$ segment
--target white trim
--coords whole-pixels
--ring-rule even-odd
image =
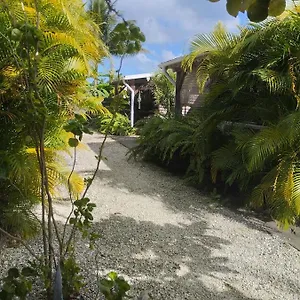
[[[151,78],[155,75],[152,73],[142,73],[144,74],[141,74],[127,75],[122,78],[127,81],[128,80],[142,79],[147,78],[145,79]]]
[[[130,110],[131,114],[130,112],[130,120],[131,126],[133,129],[134,125],[134,102],[135,94],[133,89],[126,83],[125,79],[123,79],[123,82],[126,87],[131,93]]]
[[[175,88],[176,86],[176,82],[174,80],[169,74],[165,66],[164,66],[161,68],[163,73],[172,84]]]
[[[185,56],[179,56],[181,57],[177,57],[171,60],[164,62],[160,64],[159,63],[159,68],[163,69],[164,68],[170,67],[170,66],[175,64],[180,63],[182,62]]]
[[[172,68],[172,66],[182,62],[183,60],[186,56],[180,56],[178,57],[177,57],[173,59],[162,63],[158,65],[160,69],[166,68],[164,69]],[[206,56],[208,52],[204,52],[200,54],[197,57],[197,59]]]

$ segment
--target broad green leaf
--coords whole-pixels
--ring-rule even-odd
[[[241,2],[241,0],[227,0],[227,2],[226,7],[229,14],[235,17],[237,16],[240,10]]]
[[[14,278],[18,278],[20,274],[19,275],[19,270],[16,268],[12,268],[8,270],[8,276]]]
[[[99,283],[100,285],[100,289],[102,292],[105,291],[110,292],[110,289],[112,289],[114,285],[114,282],[111,280],[105,279],[101,279]],[[113,273],[112,271],[111,273]]]
[[[120,289],[125,293],[130,290],[130,286],[126,280],[125,282],[125,279],[121,277],[120,277],[116,279],[116,281]]]
[[[22,275],[26,277],[35,276],[37,275],[37,271],[30,267],[24,267],[21,272]]]
[[[108,275],[108,277],[112,280],[116,280],[118,276],[116,272],[110,272]]]
[[[18,297],[20,297],[20,299],[25,299],[28,293],[31,291],[32,287],[32,283],[26,280],[27,281],[22,281],[17,284],[16,283],[16,287],[15,292]]]
[[[240,11],[242,12],[246,12],[244,11],[248,9],[248,7],[256,0],[242,0],[241,6],[240,7]]]
[[[87,205],[90,201],[90,199],[86,197],[84,198],[82,198],[81,201],[81,205],[83,206]]]
[[[15,291],[15,287],[13,283],[9,282],[5,282],[2,287],[3,290],[9,294],[13,294]]]
[[[11,39],[15,41],[16,41],[20,40],[22,36],[22,32],[17,28],[13,28],[15,29],[12,29],[11,34]]]
[[[69,146],[72,147],[77,147],[79,143],[79,141],[75,138],[70,138],[68,142]]]
[[[278,16],[282,14],[285,11],[286,7],[286,1],[284,0],[271,0],[269,6],[269,15],[272,16]]]
[[[75,118],[81,123],[85,123],[86,121],[86,120],[83,115],[79,114],[75,114]]]
[[[248,18],[253,22],[260,22],[264,20],[268,17],[268,1],[264,0],[263,1],[257,0],[252,4],[250,5],[247,11]]]

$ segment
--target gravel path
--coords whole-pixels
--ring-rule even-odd
[[[113,269],[130,280],[133,286],[132,294],[137,295],[137,291],[149,291],[154,300],[172,300],[225,299],[276,299],[281,300],[300,299],[300,253],[274,233],[267,229],[261,221],[240,215],[212,203],[193,188],[185,186],[182,180],[156,167],[142,162],[128,161],[126,155],[127,149],[114,140],[108,139],[105,149],[105,159],[88,196],[98,205],[95,211],[95,228],[102,236],[98,244],[100,252],[98,256],[99,274],[104,275]],[[88,149],[79,151],[77,171],[85,175],[90,174],[95,166],[95,155],[101,141],[101,136],[93,135],[85,140]],[[85,241],[79,240],[79,256],[85,268],[85,275],[90,281],[86,293],[90,293],[87,299],[93,299],[93,282],[97,271],[93,253],[89,252]],[[5,269],[7,265],[25,255],[23,248],[11,249],[2,250],[0,265]],[[62,222],[70,209],[66,203],[59,202],[54,209]],[[33,247],[39,247],[38,242],[32,241]]]

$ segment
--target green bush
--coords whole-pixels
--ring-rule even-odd
[[[194,112],[185,117],[174,118],[169,119],[160,116],[156,116],[148,120],[140,130],[139,145],[132,150],[132,156],[139,157],[154,162],[176,173],[183,174],[188,182],[208,192],[215,191],[224,195],[230,193],[231,196],[245,194],[249,193],[250,187],[254,187],[262,177],[262,175],[252,174],[248,171],[246,166],[243,162],[243,154],[241,150],[237,150],[241,146],[244,141],[249,139],[251,133],[248,129],[237,128],[233,131],[227,131],[220,127],[211,123],[208,125],[205,118],[205,109],[201,112]],[[246,205],[245,197],[232,197],[235,206]]]
[[[112,135],[126,136],[130,135],[135,134],[135,129],[131,127],[129,118],[128,117],[119,113],[114,114],[116,115],[111,114],[107,114],[103,116],[98,117],[96,123],[96,125],[101,133],[105,133],[107,132]]]
[[[285,227],[294,223],[300,214],[300,160],[299,143],[300,137],[299,88],[300,84],[299,69],[300,38],[298,34],[300,26],[300,16],[291,12],[286,18],[271,21],[260,26],[251,25],[241,30],[240,34],[233,34],[226,32],[225,28],[219,24],[211,35],[198,35],[192,45],[192,53],[184,60],[184,68],[189,72],[195,65],[195,60],[203,53],[202,60],[198,64],[197,77],[201,92],[205,92],[205,100],[198,112],[192,112],[184,118],[170,119],[153,118],[141,129],[140,145],[133,152],[147,158],[152,156],[167,164],[180,157],[188,158],[186,174],[188,178],[205,186],[212,184],[217,190],[244,193],[249,196],[249,202],[253,207],[268,208],[272,217]]]

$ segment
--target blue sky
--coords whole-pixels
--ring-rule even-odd
[[[210,32],[218,21],[222,21],[229,30],[235,30],[237,25],[247,23],[246,15],[240,14],[238,18],[231,17],[226,11],[224,0],[216,3],[212,3],[207,0],[118,0],[117,7],[123,14],[126,19],[131,20],[136,20],[138,25],[144,33],[146,37],[146,43],[143,45],[146,51],[133,57],[126,58],[123,63],[122,72],[123,75],[152,72],[157,71],[159,63],[166,61],[178,56],[188,53],[191,39],[197,34]],[[118,66],[118,59],[113,59],[116,69]],[[100,71],[105,73],[105,67],[101,66]]]

